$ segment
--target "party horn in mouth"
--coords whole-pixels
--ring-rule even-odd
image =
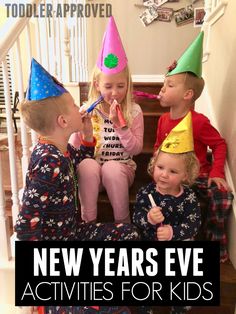
[[[128,126],[127,125],[124,117],[119,105],[117,103],[116,108],[116,110],[120,125],[121,128]]]
[[[142,97],[152,99],[159,99],[162,97],[159,95],[153,94],[140,91],[133,91],[133,94],[138,97]]]
[[[87,113],[91,113],[89,112],[93,111],[94,108],[103,100],[103,96],[102,95],[93,103],[92,103],[86,111]]]

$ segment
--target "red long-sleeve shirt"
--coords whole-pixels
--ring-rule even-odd
[[[210,178],[216,177],[225,178],[224,168],[226,156],[227,147],[225,141],[221,136],[217,130],[212,126],[208,118],[202,114],[198,113],[191,109],[192,115],[192,121],[195,153],[199,160],[200,164],[200,175],[204,174],[208,174]],[[170,119],[170,112],[164,114],[159,118],[157,130],[157,134],[156,141],[154,147],[155,150],[160,146],[163,141],[170,132],[183,118],[177,119]],[[213,158],[212,165],[207,159],[207,149],[208,147],[212,150]]]

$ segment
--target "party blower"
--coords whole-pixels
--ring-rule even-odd
[[[133,94],[137,97],[152,99],[160,99],[161,97],[160,95],[148,93],[140,91],[133,91]]]
[[[103,101],[103,96],[102,95],[93,103],[92,103],[86,111],[88,113],[92,112],[97,105]]]
[[[120,125],[121,128],[128,126],[127,125],[126,121],[121,110],[120,106],[116,100],[114,100],[114,104],[116,105],[116,110],[118,118]]]

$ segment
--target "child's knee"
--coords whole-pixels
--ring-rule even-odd
[[[85,175],[87,176],[92,175],[92,176],[98,173],[100,173],[100,166],[97,162],[96,160],[88,158],[82,160],[78,166],[77,170],[79,174],[80,177]]]
[[[121,166],[119,162],[117,161],[112,160],[104,163],[102,167],[102,176],[105,178],[112,178],[110,179],[115,180],[119,178],[120,178],[121,172]]]

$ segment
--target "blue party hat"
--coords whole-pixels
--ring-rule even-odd
[[[26,97],[27,100],[40,100],[51,97],[59,96],[63,94],[64,93],[68,92],[63,86],[60,82],[59,82],[52,76],[33,58],[32,57],[30,74],[28,86]]]

